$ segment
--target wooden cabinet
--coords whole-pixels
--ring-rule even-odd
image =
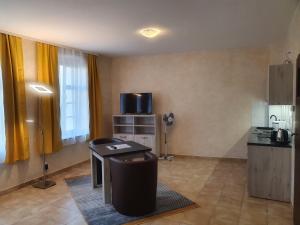
[[[250,196],[263,198],[287,202],[290,202],[291,198],[291,148],[285,148],[264,146],[260,146],[248,145],[248,190]]]
[[[293,64],[284,64],[280,65],[271,65],[269,68],[269,105],[293,105]]]
[[[113,115],[113,137],[126,141],[134,141],[143,145],[151,148],[153,153],[159,156],[160,152],[159,150],[160,145],[159,140],[160,136],[159,135],[159,127],[158,122],[157,115]]]

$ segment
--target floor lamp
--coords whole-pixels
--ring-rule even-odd
[[[47,180],[46,176],[47,174],[48,167],[48,163],[46,161],[46,157],[44,145],[44,128],[38,124],[38,128],[42,137],[42,149],[43,169],[43,175],[42,179],[38,181],[32,185],[33,187],[42,189],[46,189],[55,185],[57,184],[55,182],[51,180]],[[53,95],[53,90],[52,92],[51,88],[44,84],[38,83],[30,83],[29,86],[34,92],[36,94],[40,97],[38,98],[48,97]],[[31,120],[27,120],[27,121],[32,123],[35,121]]]

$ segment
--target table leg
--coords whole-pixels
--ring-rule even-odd
[[[109,159],[105,159],[105,157],[102,162],[102,179],[103,197],[104,203],[111,203],[111,185],[110,166]]]
[[[90,151],[90,155],[91,167],[91,178],[92,188],[95,188],[97,185],[97,173],[98,173],[97,169],[96,160],[97,160],[95,156],[94,156],[92,151]]]

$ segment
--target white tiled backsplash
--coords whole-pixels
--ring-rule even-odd
[[[293,115],[292,106],[290,105],[270,105],[269,108],[269,119],[272,114],[276,116],[278,120],[283,121],[285,121],[285,129],[287,129],[291,130],[293,126]],[[269,120],[269,126],[272,127],[272,122],[276,120],[275,119],[274,116],[271,120],[270,118]]]
[[[293,124],[293,115],[292,106],[288,105],[269,105],[265,102],[261,101],[262,102],[256,102],[256,103],[252,105],[252,121],[251,125],[254,127],[261,126],[267,126],[272,127],[272,122],[275,121],[275,118],[270,119],[270,115],[275,115],[279,121],[285,121],[285,127],[283,128],[287,129],[292,130]]]

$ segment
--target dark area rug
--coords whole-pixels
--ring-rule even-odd
[[[195,203],[176,192],[171,190],[164,184],[158,183],[157,198],[157,206],[155,211],[142,217],[131,217],[123,215],[117,212],[111,204],[104,204],[103,201],[102,191],[101,188],[92,189],[91,184],[91,180],[90,176],[82,176],[80,177],[66,179],[66,182],[70,189],[73,197],[76,202],[78,207],[83,215],[88,225],[115,225],[124,224],[128,223],[133,224],[153,219],[160,215],[170,214],[183,211],[192,208],[196,208],[197,206]]]

